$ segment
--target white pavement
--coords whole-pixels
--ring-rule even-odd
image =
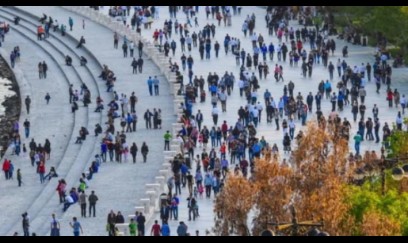
[[[239,66],[236,65],[235,58],[230,52],[226,56],[223,45],[225,35],[239,38],[241,42],[241,48],[252,54],[252,44],[250,38],[246,38],[241,30],[242,25],[247,16],[254,13],[256,17],[256,27],[254,32],[262,34],[267,45],[271,42],[276,46],[279,42],[276,36],[268,36],[265,20],[266,9],[253,6],[243,6],[241,16],[232,16],[232,26],[225,28],[222,21],[220,28],[216,20],[211,18],[207,19],[204,10],[206,6],[200,6],[198,16],[199,27],[194,27],[194,20],[191,20],[193,27],[189,27],[189,33],[198,32],[208,23],[216,25],[216,35],[212,40],[211,60],[201,60],[199,55],[198,48],[193,48],[190,54],[186,48],[185,56],[191,54],[194,60],[193,71],[198,77],[203,76],[206,81],[209,72],[216,73],[221,77],[226,71],[233,72],[236,79],[235,88],[232,94],[227,100],[227,112],[219,115],[219,124],[225,119],[230,126],[235,125],[237,118],[237,112],[240,107],[246,105],[245,97],[240,98],[237,83],[239,76]],[[283,93],[283,86],[288,84],[290,79],[295,83],[294,94],[301,92],[305,100],[309,91],[315,95],[320,81],[329,79],[329,71],[321,64],[314,65],[312,78],[302,78],[300,67],[290,67],[289,62],[278,62],[275,54],[274,62],[267,60],[269,68],[269,74],[267,80],[262,79],[259,83],[261,88],[258,92],[258,100],[263,100],[263,92],[268,89],[277,102]],[[198,199],[200,210],[200,218],[194,222],[187,221],[188,217],[187,201],[188,193],[184,189],[180,198],[179,215],[179,221],[184,221],[189,227],[189,234],[194,235],[197,229],[202,236],[206,229],[211,229],[214,225],[213,205],[212,200]],[[388,109],[388,104],[385,100],[385,89],[383,84],[379,95],[375,93],[375,82],[370,82],[366,88],[367,92],[366,103],[367,109],[366,116],[372,117],[372,108],[375,103],[379,108],[379,117],[382,125],[386,122],[391,125],[395,120],[398,111],[396,107]],[[330,36],[336,40],[336,50],[334,56],[330,55],[329,60],[335,65],[339,57],[343,60],[341,52],[343,46],[349,45],[349,57],[345,60],[350,66],[359,65],[363,62],[373,64],[374,48],[369,47],[355,46],[335,38],[335,36]],[[283,154],[283,148],[282,144],[283,136],[282,131],[275,131],[275,124],[266,124],[265,111],[264,107],[262,122],[258,127],[257,137],[264,136],[267,142],[272,145],[276,143],[279,147],[281,158],[290,158]],[[392,84],[392,89],[397,88],[401,94],[408,94],[408,77],[407,68],[393,69]],[[167,5],[160,8],[160,19],[153,22],[151,29],[142,29],[142,36],[152,38],[154,30],[163,28],[164,21],[170,19]],[[206,103],[194,103],[193,115],[200,109],[204,116],[203,126],[212,127],[210,98],[207,93]],[[180,36],[173,32],[169,42],[175,40],[177,44],[176,55],[172,56],[171,50],[169,56],[181,66],[181,57]],[[276,83],[273,76],[274,64],[283,65],[285,83]],[[357,131],[357,124],[352,123],[351,107],[346,107],[339,117],[346,117],[352,124],[350,135],[351,139]],[[381,145],[365,141],[361,145],[361,151],[370,150],[379,151]],[[324,99],[322,103],[322,113],[326,116],[331,112],[331,103]],[[177,16],[178,23],[186,24],[186,15],[180,10]],[[221,46],[218,60],[215,56],[213,45],[217,40]],[[170,221],[171,234],[175,236],[178,222]],[[308,120],[316,119],[314,103],[313,114],[308,114]],[[296,121],[296,134],[302,127],[300,121]],[[291,21],[290,25],[295,29],[299,27],[297,21]],[[350,151],[354,153],[354,143],[350,140]],[[186,70],[184,74],[185,85],[189,82]],[[310,48],[308,43],[303,43],[309,54]],[[255,75],[259,78],[258,71],[254,69]],[[332,87],[339,81],[335,78]],[[160,215],[156,214],[155,219],[160,219]],[[382,126],[379,137],[382,138]],[[202,152],[195,150],[196,155]],[[153,217],[150,226],[150,228],[153,223]],[[175,19],[172,19],[174,25]],[[259,60],[262,60],[261,54]],[[103,11],[107,11],[106,7]]]
[[[21,8],[39,16],[43,13],[52,16],[61,23],[67,23],[70,15],[74,20],[74,31],[69,33],[78,39],[83,35],[86,40],[86,47],[93,52],[100,62],[109,66],[114,72],[117,79],[115,90],[119,95],[123,93],[129,97],[133,90],[139,100],[136,108],[138,117],[138,129],[136,133],[127,134],[127,144],[136,142],[140,150],[141,143],[145,140],[150,150],[146,164],[142,164],[140,156],[136,164],[129,162],[120,164],[107,162],[100,167],[99,173],[95,174],[90,183],[88,194],[94,189],[99,198],[97,205],[97,218],[80,219],[86,235],[108,235],[105,229],[106,217],[110,210],[121,211],[124,216],[135,213],[133,209],[138,203],[139,199],[145,197],[145,184],[153,182],[163,162],[163,143],[162,136],[167,129],[171,130],[171,124],[175,121],[172,98],[168,92],[169,87],[157,67],[144,55],[144,62],[143,74],[132,75],[131,58],[123,58],[122,49],[113,49],[113,32],[99,25],[86,20],[86,27],[82,30],[82,17],[58,7],[21,7]],[[143,115],[147,108],[152,110],[159,107],[162,111],[163,129],[147,131],[144,125]],[[73,205],[61,218],[62,226],[61,235],[71,235],[71,229],[67,226],[72,217],[80,214],[79,205]],[[158,97],[149,97],[146,82],[149,76],[157,75],[160,80],[161,95]],[[37,231],[41,234],[48,233],[48,223]],[[54,208],[59,215],[62,210],[62,206]],[[98,81],[104,86],[104,82],[100,78]],[[119,120],[114,125],[119,128]],[[101,93],[107,91],[102,89]],[[105,99],[105,103],[110,102]],[[56,196],[53,200],[58,200]]]
[[[198,32],[208,23],[217,25],[215,38],[211,39],[213,45],[217,40],[221,46],[218,60],[215,57],[215,53],[212,45],[211,59],[200,60],[198,48],[193,48],[191,53],[186,50],[185,55],[191,54],[194,60],[193,71],[195,76],[207,78],[209,72],[216,72],[220,77],[224,75],[225,71],[233,72],[236,79],[235,87],[239,77],[239,66],[236,65],[235,58],[230,51],[227,56],[223,50],[224,37],[228,34],[232,37],[240,38],[242,48],[252,55],[252,44],[249,37],[245,38],[241,28],[243,23],[247,16],[253,14],[257,15],[255,33],[261,33],[268,45],[271,41],[275,46],[279,43],[276,36],[268,36],[265,20],[266,10],[260,7],[248,6],[243,7],[241,15],[232,17],[232,26],[224,28],[223,21],[219,28],[216,20],[210,17],[207,21],[204,10],[206,6],[200,6],[198,17],[199,27],[194,27],[194,21],[192,20],[193,27],[189,27],[189,33]],[[276,53],[273,61],[267,61],[269,68],[269,74],[267,80],[262,79],[259,83],[261,87],[258,91],[258,100],[263,100],[263,95],[266,89],[270,91],[276,103],[283,94],[283,87],[288,84],[289,80],[293,81],[295,85],[294,94],[301,92],[305,100],[309,92],[316,93],[320,80],[329,80],[329,71],[321,64],[314,64],[312,78],[302,78],[300,67],[290,67],[288,62],[277,62]],[[343,61],[341,51],[343,46],[349,46],[349,57],[344,60],[352,67],[368,62],[372,65],[374,61],[375,48],[352,45],[336,38],[336,36],[329,36],[336,40],[336,49],[334,56],[330,55],[329,60],[335,65],[339,57]],[[366,98],[367,116],[372,116],[372,108],[375,103],[379,108],[379,117],[382,124],[395,122],[398,108],[389,109],[386,100],[386,92],[383,84],[379,95],[375,93],[376,88],[373,80],[366,88],[368,94]],[[219,125],[225,119],[229,125],[235,125],[237,118],[237,112],[240,107],[246,105],[246,99],[239,96],[239,89],[235,88],[231,96],[227,100],[227,112],[219,115]],[[275,124],[266,125],[265,106],[262,121],[258,129],[259,137],[264,136],[267,142],[271,144],[276,143],[280,149],[281,154],[283,157],[283,149],[282,142],[283,136],[281,131],[275,131]],[[408,86],[404,85],[408,78],[407,68],[393,69],[391,90],[397,88],[401,94],[408,94]],[[162,29],[165,20],[170,20],[167,6],[160,6],[160,19],[153,22],[151,29],[142,29],[142,36],[153,39],[153,32],[157,29]],[[204,115],[204,123],[209,129],[213,126],[211,115],[211,108],[210,99],[207,94],[206,103],[197,102],[193,107],[193,115],[200,109]],[[171,50],[168,57],[178,63],[181,69],[181,57],[180,36],[173,32],[169,42],[174,39],[177,44],[176,55],[172,57]],[[283,65],[285,82],[276,83],[273,76],[274,64]],[[327,116],[331,110],[331,104],[328,100],[322,99],[322,113]],[[373,150],[378,150],[380,145],[365,141],[362,145],[362,152],[366,149]],[[341,117],[347,117],[348,121],[352,121],[351,107],[345,107],[344,111],[339,113]],[[177,16],[178,22],[184,24],[187,16],[180,10]],[[357,132],[357,124],[352,124],[351,136]],[[291,21],[290,25],[295,29],[300,27],[296,21]],[[308,120],[315,118],[315,103],[313,113],[308,115]],[[188,83],[187,68],[184,74],[184,83]],[[301,129],[301,124],[298,120],[295,135]],[[335,74],[332,87],[336,85],[339,80]],[[309,43],[305,43],[304,46],[308,54],[310,50]],[[255,74],[259,79],[257,70],[252,70]],[[350,142],[350,150],[354,148]],[[107,11],[106,6],[103,11]],[[261,54],[259,60],[262,60]]]
[[[162,116],[164,125],[162,131],[154,131],[146,133],[142,121],[137,133],[128,136],[130,142],[136,142],[140,147],[142,141],[146,141],[150,148],[147,164],[142,164],[139,159],[136,165],[128,163],[120,165],[112,163],[102,167],[100,173],[95,175],[90,188],[96,191],[100,199],[97,209],[98,218],[82,222],[86,235],[105,235],[105,224],[101,223],[99,227],[92,227],[96,222],[104,222],[101,218],[105,219],[108,211],[112,209],[122,211],[124,215],[133,213],[133,207],[137,204],[138,198],[144,197],[144,185],[148,182],[152,182],[162,164],[163,156],[161,150],[163,143],[161,138],[164,129],[170,129],[171,124],[174,120],[172,104],[169,94],[165,94],[169,89],[166,81],[160,76],[157,68],[145,57],[144,73],[136,76],[131,74],[130,59],[123,59],[121,51],[114,50],[110,42],[105,41],[106,45],[104,57],[100,58],[100,39],[112,39],[113,33],[102,27],[94,28],[92,23],[87,23],[88,28],[98,32],[90,33],[89,38],[86,34],[87,46],[95,46],[91,51],[97,54],[98,59],[113,69],[119,79],[115,89],[119,94],[124,93],[129,96],[130,92],[134,90],[139,98],[138,116],[143,118],[143,112],[147,109],[159,108],[163,110]],[[20,216],[40,192],[43,187],[38,186],[37,192],[27,186],[26,193],[13,196],[2,194],[6,199],[2,200],[2,212],[9,213],[11,217],[1,217],[9,222],[4,224],[1,230],[7,233],[14,224],[16,231],[21,231]],[[59,217],[63,208],[58,203],[58,196],[54,190],[49,205],[41,217],[42,225],[36,225],[30,229],[40,235],[48,235],[49,227],[48,220],[52,212],[56,212]],[[149,75],[158,75],[161,80],[161,90],[163,94],[159,99],[147,96],[145,90],[137,88],[139,82],[145,84]],[[72,206],[61,220],[62,228],[61,235],[72,235],[71,230],[68,225],[68,221],[75,215],[79,215],[79,207]],[[29,49],[30,43],[19,39],[15,40],[8,37],[9,50],[17,44],[22,48],[23,57],[25,52],[34,54],[38,52],[43,55],[40,51]],[[58,92],[61,92],[60,99],[68,103],[68,84],[64,88],[61,84],[59,88],[50,86],[50,91],[55,91],[55,104],[57,108]],[[52,119],[50,123],[43,122],[43,129],[34,122],[33,129],[39,127],[44,131],[51,132],[53,127],[63,137],[63,127],[53,126]],[[52,114],[55,119],[60,118],[72,125],[72,121],[63,117],[58,110],[52,110]],[[36,64],[28,63],[33,71],[31,76],[36,78]],[[78,185],[79,176],[75,181],[68,182],[68,187]],[[94,152],[89,153],[90,156],[99,152],[99,144],[96,142]],[[25,175],[23,170],[24,181],[31,185],[29,174]],[[104,81],[99,80],[102,94],[105,88]],[[77,39],[84,34],[79,31],[70,33],[76,35]],[[67,14],[66,18],[76,15],[66,13],[66,11],[58,8],[60,12]],[[39,15],[47,9],[32,7],[38,11]],[[37,100],[44,100],[44,95],[36,95]],[[57,80],[50,72],[48,80]],[[70,115],[69,105],[65,105],[68,111],[63,114]],[[54,141],[59,145],[67,146],[61,141]],[[22,69],[28,74],[29,65]],[[57,148],[54,148],[53,153],[57,157]],[[82,161],[89,166],[91,161]],[[99,32],[107,34],[105,36],[96,34]],[[122,206],[116,202],[128,203]],[[33,106],[40,101],[34,100]],[[37,93],[43,90],[39,86]],[[12,205],[6,204],[8,199]],[[56,186],[56,180],[51,182]],[[49,68],[57,71],[56,67]],[[30,220],[38,221],[34,217]],[[75,137],[78,131],[74,130]],[[32,57],[31,60],[40,59]],[[38,176],[33,173],[33,178]],[[97,73],[101,70],[93,70]],[[109,98],[104,101],[109,102]],[[87,128],[92,132],[92,128]],[[53,165],[50,161],[49,166]],[[122,191],[126,193],[117,193]]]
[[[163,76],[159,76],[161,94],[159,98],[148,96],[146,81],[149,75],[159,75],[158,69],[145,56],[144,74],[131,75],[130,58],[124,59],[120,48],[117,50],[113,49],[113,33],[100,25],[92,23],[87,20],[85,30],[81,28],[82,17],[58,7],[20,7],[39,16],[43,13],[56,17],[60,23],[68,24],[68,16],[74,17],[74,31],[69,33],[78,38],[83,35],[86,40],[86,45],[101,62],[112,68],[118,78],[115,89],[119,95],[123,93],[129,95],[134,90],[139,98],[137,109],[139,120],[138,133],[128,134],[128,143],[135,141],[140,146],[142,141],[146,141],[151,151],[146,164],[138,162],[135,166],[129,162],[120,164],[112,163],[103,164],[91,182],[90,190],[95,190],[100,200],[97,204],[97,218],[79,219],[84,229],[86,235],[107,235],[105,228],[107,214],[110,210],[121,211],[124,216],[135,213],[134,207],[145,192],[145,184],[153,181],[163,161],[163,135],[175,120],[173,113],[173,100],[167,91],[169,87]],[[255,32],[263,35],[267,44],[272,41],[276,46],[278,42],[275,36],[268,36],[264,19],[266,10],[253,6],[243,7],[241,16],[232,16],[232,27],[218,27],[216,21],[211,18],[207,21],[204,12],[204,6],[200,6],[198,17],[200,28],[190,27],[190,33],[199,31],[206,22],[217,25],[215,39],[222,45],[226,33],[233,37],[238,37],[241,41],[241,47],[248,51],[252,49],[249,37],[245,38],[241,30],[242,23],[248,14],[256,13],[257,20]],[[0,213],[15,219],[14,225],[20,225],[19,217],[28,208],[30,203],[41,191],[36,175],[33,173],[23,181],[33,182],[31,187],[26,186],[16,193],[1,193],[0,198]],[[239,69],[231,52],[226,56],[221,47],[220,56],[217,60],[212,49],[211,60],[200,60],[198,48],[193,48],[192,55],[194,59],[194,75],[206,77],[209,72],[215,72],[222,76],[226,71],[231,72],[238,78]],[[291,79],[295,84],[295,93],[302,92],[304,98],[310,91],[316,93],[319,81],[329,79],[328,71],[321,65],[315,65],[312,78],[301,78],[300,68],[291,68],[288,63],[280,62],[284,70],[285,85]],[[192,235],[198,230],[202,236],[205,229],[210,229],[214,224],[212,200],[198,199],[201,216],[195,221],[188,222],[187,197],[184,189],[180,198],[179,213],[179,221],[186,222]],[[389,109],[385,99],[384,86],[379,95],[375,93],[375,83],[369,83],[367,89],[367,114],[371,115],[373,103],[379,106],[379,116],[382,124],[395,122],[397,108]],[[61,215],[62,206],[58,205],[58,198],[56,192],[50,200],[50,206],[42,217],[46,218],[52,212],[56,212],[61,221],[62,235],[73,235],[68,224],[72,217],[80,215],[79,205],[72,206],[65,214]],[[373,63],[374,48],[349,45],[349,58],[345,59],[350,66],[368,62]],[[240,97],[236,88],[226,103],[228,112],[220,115],[219,121],[225,120],[231,125],[236,123],[238,107],[246,104],[246,100]],[[162,109],[163,129],[159,131],[148,131],[144,130],[143,112],[147,109],[158,108]],[[263,136],[271,144],[276,143],[282,152],[282,133],[275,131],[275,125],[267,125],[264,118],[258,129],[258,137]],[[408,94],[407,77],[407,68],[393,69],[392,89],[397,88],[401,94]],[[265,89],[269,89],[276,101],[282,94],[284,83],[276,83],[270,73],[268,80],[260,80],[259,97],[262,97]],[[54,144],[65,147],[67,141],[56,139],[62,136],[60,126],[53,127],[30,118],[38,131],[45,130],[47,134],[55,134]],[[142,36],[151,39],[154,30],[162,28],[164,20],[169,18],[168,8],[163,6],[160,10],[160,19],[153,23],[151,30],[142,29]],[[198,103],[194,105],[193,114],[199,109],[204,113],[204,125],[212,127],[210,100],[207,97],[207,102],[203,104]],[[16,45],[11,41],[18,42],[22,50],[29,50],[31,44],[11,35],[7,35],[5,44],[8,51]],[[27,77],[36,77],[36,65],[22,63],[21,68]],[[342,56],[340,52],[345,43],[336,39],[337,52],[328,60],[334,63]],[[173,32],[173,37],[177,43],[176,55],[171,58],[180,64],[181,49],[178,35]],[[48,220],[42,225],[38,225],[34,230],[40,235],[48,235]],[[59,107],[63,107],[63,102],[68,102],[64,88],[46,86],[56,91],[62,90]],[[362,150],[379,150],[379,145],[372,142],[363,142]],[[59,115],[70,115],[69,111],[61,113],[58,109],[53,111],[45,110],[50,118]],[[323,114],[328,115],[330,111],[330,101],[322,100]],[[340,115],[352,121],[351,107],[346,107]],[[0,189],[9,189],[17,186],[8,181],[0,184]],[[172,235],[176,235],[177,222],[171,220],[170,224]],[[183,23],[187,20],[183,13],[179,11],[178,22]],[[44,54],[32,49],[30,55],[35,53],[38,59]],[[276,62],[267,61],[271,73]],[[357,124],[352,124],[352,130],[350,134],[354,135],[357,129]],[[6,227],[0,224],[0,232],[7,232]],[[146,233],[150,232],[152,221],[146,227]],[[297,121],[297,132],[302,125]],[[67,182],[73,186],[77,186],[76,182]],[[43,89],[39,86],[31,92]],[[151,219],[160,219],[159,214]],[[35,136],[42,138],[39,131]],[[35,102],[41,102],[43,95]],[[56,94],[53,102],[58,102]],[[354,151],[351,142],[350,151]],[[292,22],[292,26],[297,27],[296,23]],[[305,45],[308,52],[310,45]],[[315,118],[309,115],[308,120]],[[186,81],[187,73],[183,73]],[[88,164],[92,161],[83,161]],[[100,79],[102,88],[104,85]],[[45,113],[42,117],[47,117]]]
[[[7,61],[9,60],[10,51],[16,46],[20,46],[21,54],[21,61],[16,64],[14,71],[19,84],[22,102],[22,107],[20,119],[20,127],[22,143],[26,145],[27,149],[31,138],[35,138],[36,142],[43,144],[47,137],[51,142],[51,160],[47,161],[46,167],[48,172],[50,167],[59,165],[69,141],[68,139],[72,132],[74,117],[70,111],[68,88],[68,83],[60,73],[58,67],[44,52],[33,46],[31,42],[18,35],[13,30],[5,36],[6,39],[0,51]],[[8,150],[4,158],[11,159],[15,167],[14,174],[14,180],[6,181],[2,173],[2,183],[0,183],[0,203],[0,213],[3,217],[0,217],[0,234],[4,236],[13,224],[20,224],[21,218],[21,214],[30,207],[32,203],[43,189],[45,186],[40,184],[40,180],[35,168],[31,166],[29,155],[22,153],[18,156],[10,156],[11,150]],[[47,79],[39,79],[37,63],[45,60],[49,68],[47,75]],[[23,123],[26,118],[31,122],[31,128],[29,140],[25,138],[24,133]],[[30,96],[32,101],[31,106],[30,115],[27,115],[24,103],[26,95]],[[23,186],[19,189],[16,178],[16,173],[19,168],[21,169]],[[50,92],[51,98],[50,104],[46,107],[44,99],[46,92]],[[57,92],[60,90],[64,92]]]

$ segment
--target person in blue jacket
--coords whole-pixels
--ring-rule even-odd
[[[164,221],[162,224],[161,229],[162,236],[170,236],[170,228],[167,222],[168,221]]]
[[[260,47],[263,58],[263,61],[266,62],[266,55],[268,51],[268,49],[266,45],[267,44],[263,44],[261,48]]]
[[[70,27],[70,31],[73,31],[73,27],[74,23],[72,16],[71,18],[70,16],[68,22]]]
[[[107,146],[107,144],[103,142],[102,144],[101,142],[101,156],[103,160],[103,162],[106,162]]]
[[[147,81],[148,86],[149,90],[150,97],[151,96],[153,96],[153,80],[150,76],[149,79]]]
[[[269,56],[271,61],[273,61],[275,49],[273,43],[270,43],[270,45],[268,47]]]

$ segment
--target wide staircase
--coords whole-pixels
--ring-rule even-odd
[[[67,189],[78,186],[81,175],[91,164],[100,147],[100,138],[92,135],[95,124],[105,124],[107,117],[104,112],[98,113],[94,112],[96,105],[94,101],[98,95],[107,103],[112,100],[112,94],[104,91],[105,85],[98,77],[102,68],[101,59],[105,64],[109,62],[111,55],[103,56],[104,50],[97,51],[99,46],[89,45],[90,41],[83,48],[75,49],[81,34],[77,31],[71,32],[67,31],[66,35],[50,30],[50,37],[41,41],[37,40],[37,27],[42,16],[42,11],[28,11],[26,7],[8,7],[0,9],[0,18],[12,23],[17,15],[22,19],[18,25],[12,25],[13,33],[31,43],[36,51],[43,53],[45,61],[58,69],[56,75],[61,75],[61,89],[57,92],[67,92],[70,84],[79,90],[82,84],[86,84],[91,93],[93,103],[86,107],[81,107],[73,116],[70,122],[64,148],[55,165],[60,179],[64,178],[68,182]],[[103,182],[111,180],[117,168],[108,163],[106,169],[112,173],[104,172],[97,174],[91,182],[89,190],[96,190],[101,202],[97,206],[97,220],[88,220],[82,222],[86,235],[104,235],[106,214],[111,210],[121,205],[126,208],[116,208],[130,218],[135,210],[144,212],[148,220],[158,209],[160,195],[164,190],[165,182],[170,174],[170,159],[176,154],[175,150],[163,153],[162,148],[162,135],[165,131],[161,130],[149,137],[142,131],[134,138],[148,141],[153,153],[152,157],[154,165],[142,165],[143,169],[132,169],[138,178],[131,181],[130,185],[126,185],[126,178],[122,178],[128,171],[119,173],[119,185],[123,185],[124,190],[120,192],[109,190],[110,185]],[[180,88],[175,83],[175,77],[173,73],[169,72],[166,58],[148,41],[130,32],[105,16],[84,7],[73,7],[69,9],[78,13],[70,13],[65,9],[57,8],[63,13],[76,19],[85,18],[97,23],[107,29],[113,34],[112,30],[117,30],[119,34],[128,36],[137,43],[140,39],[145,43],[144,56],[152,65],[147,65],[147,71],[169,81],[165,86],[163,93],[167,93],[165,99],[170,99],[163,109],[163,127],[176,133],[180,127],[180,123],[175,123],[174,114],[181,116],[181,110],[173,108],[173,104],[178,105],[184,97],[169,95]],[[53,179],[43,187],[29,194],[28,203],[19,207],[20,212],[12,212],[7,218],[7,222],[0,227],[0,235],[10,235],[21,230],[20,214],[27,210],[31,218],[30,231],[42,235],[49,235],[49,221],[51,213],[56,213],[62,224],[61,235],[71,235],[71,230],[68,224],[73,216],[79,216],[79,211],[72,206],[66,213],[62,213],[62,206],[59,202],[56,190],[57,180]],[[74,143],[81,127],[86,127],[92,134],[80,145]],[[139,121],[142,120],[144,108],[150,105],[161,105],[160,101],[156,99],[150,104],[143,104],[142,109],[138,110]],[[122,86],[115,87],[115,91],[129,92],[130,85],[126,83]],[[72,66],[65,66],[65,55],[71,56],[74,60]],[[88,60],[87,66],[79,66],[79,60],[82,55]],[[123,235],[127,235],[127,224],[118,225]],[[145,95],[134,83],[131,87],[136,89],[139,98]],[[108,196],[113,197],[118,196],[118,200],[105,200]],[[54,11],[47,13],[55,19]],[[107,188],[108,195],[103,194],[103,188]],[[121,78],[122,70],[120,69],[117,75]],[[55,16],[62,18],[60,14],[55,12]],[[58,122],[51,126],[59,126]],[[131,202],[123,203],[131,198]],[[103,48],[107,45],[100,43]],[[61,108],[61,111],[70,112]],[[103,206],[104,200],[108,203]],[[178,146],[172,145],[174,149]],[[133,207],[128,206],[133,203]]]
[[[98,137],[90,136],[83,143],[79,145],[75,143],[81,127],[85,127],[92,132],[96,123],[102,124],[106,118],[102,113],[94,112],[96,105],[94,101],[97,96],[109,98],[108,94],[101,94],[99,85],[96,80],[102,68],[101,64],[98,61],[86,48],[78,49],[75,48],[78,40],[68,34],[64,37],[59,33],[53,33],[51,30],[50,37],[38,42],[36,30],[39,21],[37,17],[10,7],[11,8],[0,8],[0,18],[13,23],[14,17],[18,15],[21,19],[18,25],[12,25],[12,31],[29,41],[40,51],[46,54],[47,57],[46,64],[54,63],[58,68],[59,74],[64,78],[66,85],[62,86],[58,92],[68,92],[68,85],[72,84],[74,88],[79,90],[84,83],[87,86],[91,94],[93,102],[87,107],[83,107],[79,101],[80,109],[74,113],[74,119],[70,124],[70,131],[67,137],[67,144],[59,162],[54,165],[59,175],[59,178],[64,178],[68,184],[66,188],[76,187],[83,171],[87,168],[94,155],[95,148],[99,147],[97,141]],[[39,194],[31,201],[29,206],[25,211],[30,212],[31,222],[31,228],[34,232],[48,223],[50,215],[56,208],[60,207],[57,200],[53,199],[57,196],[55,190],[57,183],[53,180],[44,186]],[[7,227],[1,227],[0,235],[10,235],[21,228],[19,214],[17,213],[13,220],[9,219]],[[71,56],[74,59],[73,66],[65,66],[65,55]],[[88,64],[84,66],[79,66],[79,60],[82,55],[88,60]],[[60,125],[55,122],[54,126]]]

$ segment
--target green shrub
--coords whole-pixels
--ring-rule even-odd
[[[394,58],[400,54],[401,54],[401,49],[398,47],[395,47],[387,49],[390,54],[392,58]]]

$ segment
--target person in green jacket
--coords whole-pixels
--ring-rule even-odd
[[[357,133],[354,137],[355,144],[356,156],[360,154],[360,144],[362,140],[362,137],[360,133],[358,131]]]
[[[170,142],[172,138],[172,136],[169,131],[167,131],[164,136],[165,145],[164,148],[165,151],[169,151],[170,149]]]
[[[86,184],[84,180],[81,178],[80,181],[79,190],[78,191],[80,192],[84,192],[86,188]]]
[[[129,228],[130,236],[137,236],[137,225],[133,218],[132,217],[129,224]]]

